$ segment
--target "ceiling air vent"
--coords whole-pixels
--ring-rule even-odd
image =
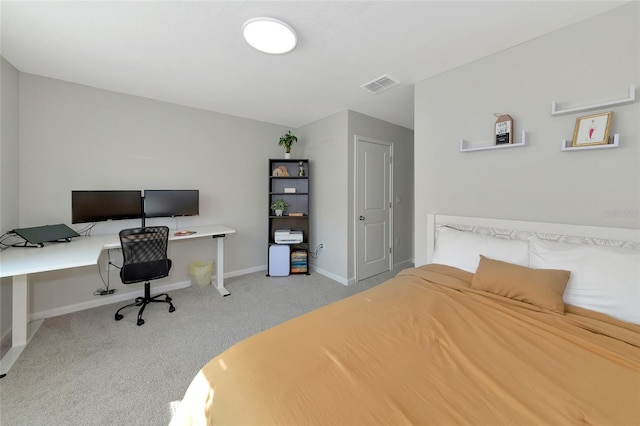
[[[390,88],[400,83],[399,81],[389,75],[385,74],[359,87],[361,87],[370,92],[375,94]]]

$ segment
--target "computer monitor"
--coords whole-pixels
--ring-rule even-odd
[[[146,218],[161,217],[192,216],[199,215],[199,190],[144,190],[144,213]]]
[[[131,219],[142,218],[142,194],[140,190],[102,190],[94,191],[74,190],[72,193],[72,223],[84,223],[124,219]]]

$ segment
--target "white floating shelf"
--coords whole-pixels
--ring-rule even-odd
[[[564,139],[562,141],[562,145],[561,150],[565,152],[572,151],[589,150],[598,149],[617,148],[619,145],[619,134],[614,134],[609,144],[596,145],[576,146],[572,146],[572,141]]]
[[[579,107],[570,108],[564,109],[559,109],[555,101],[551,102],[551,115],[559,115],[572,113],[577,112],[593,110],[622,104],[631,103],[635,101],[635,85],[631,85],[629,89],[629,93],[628,97],[621,99],[596,103]]]
[[[523,130],[521,133],[521,141],[510,144],[490,145],[493,142],[487,141],[477,143],[481,144],[486,146],[472,147],[474,148],[469,147],[470,141],[464,139],[460,139],[460,152],[467,152],[487,150],[491,150],[508,148],[521,147],[526,146],[526,131]]]

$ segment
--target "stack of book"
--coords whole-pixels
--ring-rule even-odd
[[[303,250],[297,250],[291,252],[291,273],[307,273],[307,252]]]

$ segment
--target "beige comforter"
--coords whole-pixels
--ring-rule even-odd
[[[566,425],[571,424],[640,425],[640,327],[572,307],[563,315],[540,310],[533,306],[469,288],[472,274],[438,264],[405,270],[395,278],[369,290],[311,312],[242,341],[211,360],[193,380],[171,424],[286,425],[429,425],[471,424],[478,425]]]

